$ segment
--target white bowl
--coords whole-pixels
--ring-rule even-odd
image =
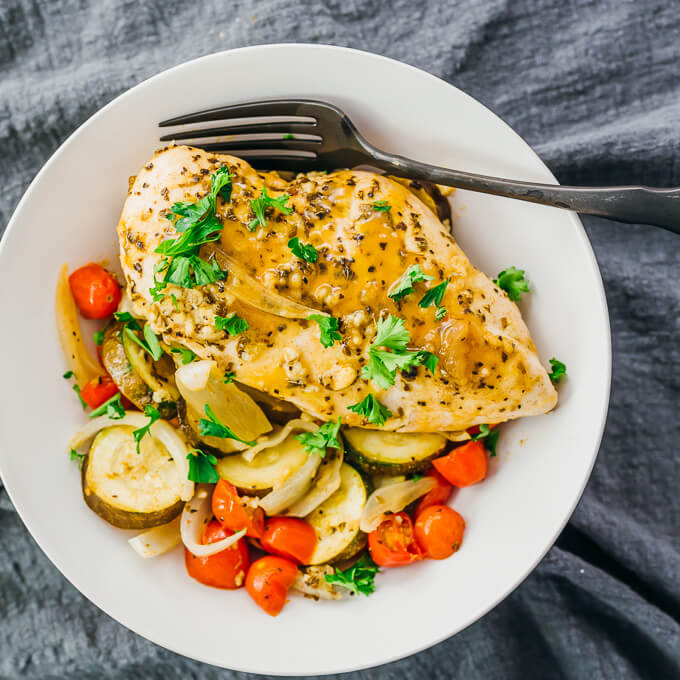
[[[62,375],[65,366],[56,336],[53,299],[58,267],[66,261],[72,268],[103,257],[117,259],[115,228],[129,180],[159,145],[157,122],[175,115],[229,103],[289,96],[325,99],[345,109],[365,136],[379,147],[426,162],[507,177],[554,182],[554,178],[530,147],[493,113],[461,91],[418,69],[372,54],[330,46],[272,45],[233,50],[201,58],[157,75],[117,98],[80,127],[59,149],[35,178],[16,210],[0,247],[3,383],[0,399],[0,470],[10,497],[35,540],[64,575],[89,599],[128,628],[171,650],[209,663],[243,671],[287,675],[336,673],[380,664],[419,651],[465,628],[504,598],[527,576],[554,542],[579,499],[595,459],[607,411],[610,377],[610,342],[607,309],[600,275],[587,238],[575,214],[516,201],[459,191],[453,199],[456,237],[473,262],[491,276],[511,264],[527,270],[534,288],[521,306],[543,362],[556,355],[568,365],[569,378],[559,387],[560,406],[550,415],[521,420],[503,428],[498,457],[486,482],[459,492],[453,503],[468,522],[463,547],[452,559],[385,571],[373,596],[336,603],[315,603],[295,596],[276,620],[264,615],[243,591],[221,591],[201,586],[185,574],[181,549],[155,560],[141,560],[127,545],[128,534],[108,526],[85,507],[80,494],[78,469],[69,459],[64,445],[86,418]]]

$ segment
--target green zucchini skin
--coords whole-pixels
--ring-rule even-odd
[[[356,441],[362,439],[360,428],[350,428],[344,432],[345,452],[346,459],[367,474],[409,475],[429,469],[433,460],[445,453],[448,443],[444,437],[440,437],[440,441],[430,434],[422,435],[428,437],[427,444],[422,446],[422,451],[416,453],[407,460],[395,460],[390,458],[389,452],[391,448],[388,440],[394,437],[396,433],[373,431],[366,431],[374,439],[384,439],[384,442],[380,443],[370,451],[358,445]],[[417,434],[406,435],[413,438],[414,448],[417,448]]]

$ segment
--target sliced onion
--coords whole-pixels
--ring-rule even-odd
[[[463,430],[461,431],[443,432],[439,433],[450,441],[455,442],[460,442],[469,440],[471,437],[467,431]]]
[[[160,441],[167,449],[178,468],[180,477],[183,481],[180,499],[186,501],[190,500],[194,493],[194,484],[188,478],[188,463],[187,458],[188,450],[184,441],[177,431],[165,421],[159,420],[151,425],[150,435]],[[123,425],[129,425],[138,429],[147,425],[150,420],[140,412],[126,411],[123,418],[114,420],[105,415],[97,417],[91,420],[73,436],[68,445],[69,448],[78,449],[90,440],[101,430],[108,427]]]
[[[384,520],[387,513],[395,513],[402,510],[413,501],[427,493],[435,486],[436,482],[433,477],[427,476],[415,481],[411,480],[400,482],[379,488],[370,495],[363,510],[360,522],[360,527],[362,531],[369,533],[378,527],[380,523]]]
[[[209,544],[201,543],[203,530],[212,518],[211,502],[213,485],[207,484],[201,484],[196,487],[195,496],[185,504],[181,517],[180,526],[181,539],[185,547],[196,557],[208,557],[227,549],[245,535],[246,530],[242,529],[231,536]]]
[[[328,498],[341,486],[341,468],[344,456],[341,451],[333,449],[326,454],[326,459],[322,461],[318,474],[312,483],[312,487],[309,492],[288,508],[285,515],[296,517],[305,517]]]
[[[186,388],[192,391],[199,391],[205,388],[208,382],[210,371],[217,364],[212,360],[202,360],[200,361],[194,361],[186,365],[180,366],[176,372],[176,380],[181,381]]]
[[[406,475],[400,475],[376,474],[371,477],[373,484],[374,489],[376,489],[391,485],[397,483],[406,481]]]
[[[300,499],[309,490],[322,460],[319,454],[310,454],[304,464],[297,470],[279,487],[275,489],[261,499],[260,505],[269,516],[277,515]]]
[[[150,529],[128,540],[128,542],[135,552],[143,558],[149,558],[158,556],[171,550],[181,542],[180,529],[181,514],[169,523]]]
[[[248,462],[252,462],[258,453],[267,448],[279,445],[287,438],[289,434],[295,430],[315,431],[319,428],[313,422],[301,419],[295,419],[287,422],[285,426],[277,430],[273,434],[264,436],[259,442],[242,453],[243,458]]]
[[[82,337],[77,308],[71,292],[68,280],[68,268],[66,264],[61,267],[58,277],[56,292],[56,316],[58,336],[69,368],[75,375],[76,380],[81,387],[94,378],[104,374],[104,370],[98,362],[92,357],[87,349]]]
[[[342,599],[350,592],[343,588],[336,588],[325,581],[324,574],[331,574],[335,573],[334,568],[328,565],[321,566],[312,566],[298,571],[297,576],[291,587],[306,596],[314,599],[335,600]]]
[[[329,315],[323,312],[284,297],[270,290],[253,277],[247,273],[246,269],[234,258],[214,244],[206,244],[205,249],[208,253],[213,253],[220,267],[229,271],[225,284],[239,300],[269,314],[292,319],[306,319],[311,314]]]

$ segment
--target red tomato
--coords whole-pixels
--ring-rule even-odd
[[[262,546],[265,550],[294,560],[303,564],[307,564],[311,558],[316,546],[317,539],[315,531],[311,525],[302,519],[283,517],[273,517],[267,521],[265,532],[260,541]]]
[[[264,535],[264,513],[262,508],[248,506],[248,499],[239,497],[235,487],[225,480],[220,479],[217,483],[213,492],[212,501],[212,510],[215,517],[224,527],[235,532],[245,528],[247,537],[260,538]]]
[[[404,511],[390,515],[373,531],[368,535],[368,545],[371,556],[376,564],[385,567],[391,567],[407,565],[419,560],[423,559],[423,553],[414,539],[413,526],[410,518]]]
[[[121,298],[120,289],[116,281],[108,271],[98,264],[91,263],[74,271],[69,277],[69,284],[76,303],[82,315],[89,319],[103,319],[112,314],[117,308]]]
[[[487,471],[487,458],[482,440],[468,442],[460,447],[454,449],[448,454],[433,461],[433,465],[442,476],[454,486],[465,487],[479,482],[485,478]]]
[[[188,574],[193,578],[206,585],[218,588],[229,589],[235,589],[243,586],[250,561],[247,543],[244,539],[240,539],[235,544],[216,554],[208,557],[197,557],[185,549],[185,563]],[[206,527],[203,537],[203,543],[212,543],[232,535],[234,532],[224,528],[218,521],[212,520]]]
[[[426,476],[431,477],[435,480],[436,486],[430,491],[422,497],[416,508],[415,515],[416,517],[427,507],[434,505],[440,505],[446,503],[451,494],[452,488],[451,484],[440,475],[435,469],[430,469]]]
[[[89,381],[81,390],[81,396],[90,408],[95,409],[114,396],[119,391],[116,385],[108,375],[102,375]]]
[[[461,515],[450,507],[443,505],[434,505],[427,508],[417,516],[414,531],[416,541],[426,557],[439,560],[450,556],[460,548],[465,527],[465,522]]]
[[[297,566],[291,561],[277,556],[266,556],[254,562],[248,571],[246,579],[246,590],[255,602],[267,613],[272,616],[278,615],[285,604],[288,591],[297,576]]]

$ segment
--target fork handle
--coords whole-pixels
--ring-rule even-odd
[[[544,205],[562,208],[628,223],[642,223],[661,227],[680,235],[680,187],[668,188],[657,188],[640,186],[584,187],[564,186],[518,181],[464,172],[426,164],[399,156],[385,153],[377,149],[371,149],[372,161],[382,169],[400,176],[423,180],[463,189],[527,201]]]

